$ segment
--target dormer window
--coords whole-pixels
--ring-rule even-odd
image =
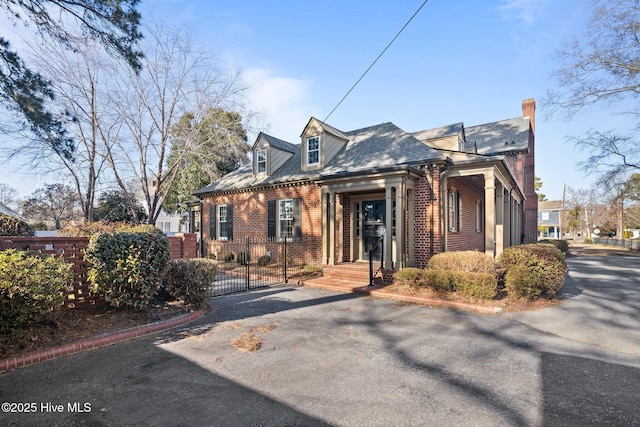
[[[267,151],[266,149],[256,150],[256,162],[257,172],[258,174],[267,172]]]
[[[319,156],[319,137],[315,136],[307,139],[307,165],[315,165],[319,164],[320,157]]]

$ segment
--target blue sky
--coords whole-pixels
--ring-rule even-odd
[[[563,185],[586,189],[596,178],[584,175],[575,164],[587,156],[565,140],[568,135],[579,135],[590,129],[606,130],[618,127],[631,127],[626,118],[606,110],[586,112],[569,122],[559,117],[548,118],[543,100],[548,90],[555,87],[551,74],[556,64],[555,50],[572,37],[582,35],[589,15],[585,2],[578,0],[505,0],[487,1],[431,0],[427,4],[351,94],[326,122],[345,131],[390,121],[410,132],[461,122],[469,126],[520,116],[522,100],[532,97],[537,100],[536,125],[536,175],[543,179],[542,191],[550,199],[561,199]],[[224,66],[240,69],[246,86],[249,108],[260,112],[270,134],[297,144],[300,134],[311,115],[323,120],[419,6],[423,0],[370,1],[318,0],[293,1],[197,0],[142,0],[139,9],[145,19],[189,27],[202,47],[212,52]],[[31,190],[20,174],[10,173],[1,181],[16,186],[25,195]]]

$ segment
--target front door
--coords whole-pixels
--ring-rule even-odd
[[[373,260],[380,261],[382,257],[383,246],[384,242],[379,241],[383,239],[385,233],[386,213],[386,205],[385,200],[375,200],[371,201],[363,201],[362,204],[363,226],[362,224],[364,241],[363,242],[363,255],[362,259],[369,260],[369,251],[372,250]]]

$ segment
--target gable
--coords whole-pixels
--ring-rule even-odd
[[[313,117],[312,117],[307,124],[301,135],[301,145],[302,149],[301,164],[301,171],[322,170],[346,144],[348,140],[344,133],[328,125]]]
[[[287,142],[263,133],[260,133],[253,147],[253,153],[252,166],[254,175],[270,175],[282,167],[288,159],[289,159],[296,153],[296,146]]]

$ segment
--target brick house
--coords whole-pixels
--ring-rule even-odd
[[[223,243],[248,236],[268,239],[295,238],[303,240],[307,258],[317,265],[327,265],[368,260],[370,248],[375,259],[380,259],[386,269],[395,270],[407,266],[424,266],[433,254],[445,251],[475,249],[496,257],[505,247],[537,240],[537,199],[534,189],[534,125],[535,101],[529,98],[522,103],[523,116],[467,128],[462,123],[416,132],[406,132],[390,122],[348,132],[340,130],[312,117],[302,131],[300,144],[293,144],[263,133],[259,134],[253,146],[252,162],[195,192],[200,200],[202,241],[205,253],[218,254]]]

